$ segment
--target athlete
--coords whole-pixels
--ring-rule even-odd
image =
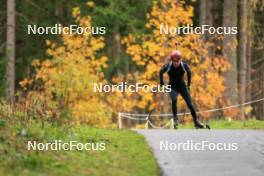
[[[160,83],[162,87],[164,84],[163,79],[163,75],[166,71],[167,72],[169,76],[169,85],[171,85],[171,89],[172,89],[170,93],[172,101],[172,105],[173,119],[174,123],[173,125],[174,129],[177,129],[178,125],[177,108],[177,99],[178,93],[180,93],[189,108],[194,122],[195,128],[205,128],[203,124],[202,124],[198,121],[196,112],[194,107],[189,93],[190,89],[191,81],[191,72],[190,68],[188,64],[183,62],[181,58],[181,54],[180,51],[176,50],[172,52],[170,56],[171,62],[170,64],[165,64],[160,71]],[[187,73],[187,87],[184,80],[184,75],[186,71]]]

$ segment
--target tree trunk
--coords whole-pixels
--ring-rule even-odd
[[[213,3],[217,3],[212,0],[208,0],[206,3],[206,24],[210,26],[214,26],[214,22],[213,9]],[[214,43],[213,39],[214,37],[214,36],[208,33],[206,35],[206,40],[212,43]],[[215,50],[214,46],[210,46],[208,49],[208,52],[209,56],[213,56],[214,54],[214,50]]]
[[[6,42],[6,55],[8,60],[6,70],[7,90],[7,101],[11,103],[15,102],[14,101],[15,91],[15,0],[7,0],[7,23]]]
[[[252,39],[252,34],[249,32],[247,34],[247,62],[246,85],[247,85],[246,90],[246,101],[250,101],[252,98],[252,80],[251,82],[252,76],[252,42],[251,42],[253,38]],[[253,31],[252,30],[251,24],[252,20],[252,9],[249,9],[247,13],[247,31]],[[247,118],[249,118],[253,115],[252,114],[250,111],[247,115]],[[252,7],[252,6],[249,1],[247,5],[250,7]],[[252,105],[251,106],[252,108]]]
[[[217,3],[212,0],[208,0],[207,2],[206,0],[206,24],[212,26],[213,26],[214,21],[213,16],[213,12],[212,11],[213,7],[213,3]]]
[[[199,22],[200,26],[206,24],[206,0],[200,0],[199,9]]]
[[[114,62],[116,66],[119,64],[121,55],[121,38],[119,30],[119,29],[118,25],[117,27],[115,27],[113,34],[113,41],[114,39],[113,43],[114,47],[113,56]],[[117,75],[120,76],[121,76],[121,70],[119,69],[117,69]]]
[[[251,68],[251,45],[249,41],[250,40],[248,40],[247,47],[247,64],[246,79],[246,101],[250,101],[251,99],[251,85],[252,87],[251,78],[251,71],[252,73]],[[247,118],[250,118],[251,116],[251,112],[248,112],[247,114]],[[248,36],[248,38],[249,39],[250,36]]]
[[[244,103],[246,99],[246,81],[247,63],[247,55],[246,57],[247,51],[247,23],[247,0],[240,0],[240,24],[239,43],[239,101],[240,103]],[[244,108],[244,106],[241,106],[241,119],[245,119]]]
[[[201,26],[206,24],[206,0],[200,0],[199,9],[199,25]],[[202,35],[202,38],[205,42],[205,35]]]
[[[247,51],[247,65],[246,80],[246,101],[250,101],[251,99],[251,45],[249,41],[249,37],[251,36],[248,36]]]
[[[223,54],[224,56],[227,60],[230,65],[230,67],[226,73],[225,74],[225,88],[224,97],[232,104],[237,104],[238,100],[237,81],[237,53],[236,55],[237,48],[235,44],[236,42],[236,35],[224,35],[223,44]],[[224,13],[223,20],[223,25],[224,27],[228,27],[237,26],[237,0],[225,0],[224,3],[224,8],[223,15]]]

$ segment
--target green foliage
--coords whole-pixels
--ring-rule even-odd
[[[99,2],[95,0],[95,5],[93,13],[93,16],[95,25],[101,26],[105,26],[107,29],[107,34],[110,35],[117,30],[119,30],[122,35],[124,34],[128,34],[128,32],[135,32],[139,33],[145,31],[144,27],[146,18],[146,14],[150,8],[151,6],[151,1],[142,1],[138,2],[134,0],[125,0],[121,1],[117,0],[104,0]]]
[[[0,127],[6,126],[5,125],[6,121],[2,119],[0,119]]]
[[[6,85],[6,81],[5,77],[6,73],[6,67],[7,59],[5,55],[5,45],[2,43],[4,43],[0,38],[0,96],[5,96]],[[1,28],[0,29],[0,36],[1,36],[3,32]]]
[[[10,118],[13,111],[12,112],[12,107],[4,101],[5,100],[0,99],[0,118],[6,119]]]
[[[79,5],[86,5],[83,1],[79,0],[71,1],[63,0],[49,1],[45,1],[32,0],[28,1],[16,1],[16,9],[17,13],[16,18],[16,64],[16,81],[22,80],[25,77],[29,76],[30,72],[31,72],[30,67],[32,60],[36,59],[40,59],[45,57],[45,48],[46,50],[45,41],[47,39],[54,40],[58,40],[60,36],[51,34],[47,35],[27,35],[27,29],[28,25],[47,26],[54,26],[54,24],[59,23],[63,25],[74,24],[74,20],[71,15],[72,7]],[[34,9],[34,11],[31,10]]]
[[[151,5],[151,1],[142,1],[139,3],[134,0],[126,0],[122,1],[114,0],[115,1],[108,0],[96,1],[95,10],[87,9],[86,1],[80,0],[69,1],[65,0],[48,1],[29,0],[31,1],[16,1],[16,61],[16,81],[17,83],[24,78],[29,76],[32,71],[30,68],[31,60],[45,58],[45,40],[48,39],[56,41],[60,40],[58,35],[27,35],[27,25],[48,26],[54,26],[54,24],[59,23],[63,25],[75,24],[74,19],[71,14],[72,8],[77,6],[81,8],[85,15],[89,14],[94,16],[94,26],[106,26],[107,30],[107,35],[111,36],[112,33],[115,26],[118,25],[121,32],[126,33],[133,31],[138,32],[142,31],[145,21],[145,15]],[[4,57],[5,49],[5,29],[6,18],[4,14],[6,9],[4,0],[0,8],[1,12],[0,19],[1,28],[0,29],[0,75],[1,85],[0,89],[2,94],[5,87],[4,81],[5,69]],[[107,37],[109,41],[113,40],[111,37]],[[34,14],[32,11],[34,8]]]
[[[257,120],[253,119],[250,120],[240,121],[217,120],[212,120],[207,123],[210,124],[210,125],[212,129],[264,129],[264,121]],[[181,128],[185,129],[184,128],[190,129],[188,128],[193,128],[193,124],[191,123],[187,123],[189,124],[179,125],[180,130]]]
[[[229,121],[225,120],[215,121],[208,122],[211,124],[212,128],[219,129],[264,129],[264,121],[254,120],[256,119],[250,119],[252,120],[238,121]]]
[[[143,136],[131,131],[123,130],[107,130],[92,128],[85,126],[69,127],[71,126],[52,126],[46,122],[43,129],[40,124],[34,121],[32,121],[25,126],[22,126],[17,123],[7,124],[5,128],[0,128],[0,173],[4,175],[19,175],[23,176],[32,175],[85,175],[120,175],[124,176],[129,175],[158,175],[159,172],[157,164]],[[28,151],[26,148],[26,144],[28,140],[35,140],[39,142],[45,142],[55,140],[59,140],[68,141],[73,140],[84,143],[89,142],[106,142],[106,151]]]

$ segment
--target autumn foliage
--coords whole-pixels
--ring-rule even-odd
[[[74,34],[70,35],[61,35],[61,44],[47,40],[46,43],[48,47],[47,54],[52,59],[48,59],[42,62],[36,60],[31,64],[35,67],[36,72],[32,79],[26,79],[19,84],[26,89],[31,87],[24,101],[34,109],[38,108],[37,103],[40,107],[37,111],[42,111],[40,115],[49,119],[56,118],[64,122],[77,124],[82,123],[86,123],[95,126],[106,127],[110,125],[111,109],[104,100],[104,96],[105,95],[93,92],[93,83],[105,82],[102,70],[107,67],[107,56],[98,56],[97,52],[104,47],[104,38],[90,35],[85,33],[81,35]],[[76,20],[77,24],[82,27],[92,26],[92,18],[89,16],[81,16],[80,9],[77,7],[73,9],[72,15]],[[88,5],[91,6],[90,2]]]
[[[148,84],[158,84],[159,80],[158,74],[162,65],[169,62],[168,56],[170,52],[176,49],[176,48],[182,52],[183,60],[191,65],[192,74],[191,95],[193,98],[194,103],[198,109],[206,109],[214,108],[219,102],[219,97],[221,97],[224,90],[224,78],[221,73],[222,73],[228,69],[228,64],[224,58],[220,56],[215,56],[213,57],[208,54],[208,47],[211,45],[201,40],[201,36],[196,34],[181,35],[160,33],[160,25],[167,25],[173,27],[185,26],[188,24],[192,24],[193,10],[193,6],[187,6],[184,1],[162,0],[161,3],[154,3],[151,12],[147,14],[148,20],[146,26],[151,32],[147,34],[139,36],[131,34],[123,40],[123,41],[127,48],[127,52],[132,58],[138,67],[144,70],[137,74],[137,82],[142,82]],[[170,106],[169,102],[163,104],[163,95],[150,93],[139,94],[141,97],[137,105],[139,108],[146,109],[160,109],[161,106]],[[179,105],[180,109],[187,105],[184,105],[182,100]],[[204,117],[208,117],[209,114],[204,114]]]
[[[131,72],[126,75],[120,75],[107,82],[103,73],[104,69],[108,67],[107,62],[107,57],[99,54],[99,52],[105,45],[103,36],[84,35],[62,35],[60,43],[47,40],[46,43],[48,47],[47,54],[49,58],[42,62],[35,60],[32,64],[35,69],[35,73],[32,78],[21,81],[20,84],[26,93],[23,99],[18,102],[23,105],[28,113],[40,116],[50,120],[57,120],[68,123],[76,124],[85,123],[93,126],[108,127],[118,111],[145,112],[154,109],[163,113],[165,105],[170,107],[170,100],[163,97],[168,96],[163,93],[140,92],[136,93],[97,93],[93,91],[93,83],[110,83],[118,84],[123,81],[130,83],[138,82],[150,85],[159,84],[159,71],[163,64],[170,62],[168,56],[171,51],[177,49],[181,51],[183,56],[183,60],[191,65],[192,75],[192,82],[191,93],[194,103],[198,110],[212,108],[222,103],[220,98],[224,90],[224,79],[222,75],[228,68],[228,64],[224,58],[220,56],[212,56],[208,54],[208,47],[211,45],[202,41],[201,36],[196,34],[181,35],[160,33],[160,24],[176,27],[192,24],[193,11],[193,7],[185,4],[184,1],[163,0],[159,3],[154,1],[151,12],[147,14],[148,20],[146,27],[150,32],[143,35],[130,34],[121,41],[126,48],[126,52],[132,59],[137,69],[135,72]],[[79,26],[91,26],[92,22],[92,16],[82,16],[79,7],[73,9],[72,15]],[[181,99],[179,105],[180,111],[186,106]],[[89,2],[87,7],[92,8],[94,4]],[[202,116],[208,118],[210,114],[205,114]]]

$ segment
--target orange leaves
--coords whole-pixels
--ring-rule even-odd
[[[127,52],[129,52],[129,54],[134,55],[138,54],[142,52],[142,48],[138,45],[134,44],[136,45],[132,45],[128,48]]]
[[[214,107],[221,96],[224,90],[223,82],[224,80],[221,74],[223,72],[228,68],[228,64],[224,58],[218,57],[211,58],[208,53],[208,49],[212,43],[205,43],[201,40],[199,35],[194,34],[182,35],[160,33],[160,25],[178,27],[180,27],[179,24],[183,25],[192,24],[193,7],[187,6],[184,1],[163,0],[159,3],[153,3],[151,12],[147,14],[148,21],[145,27],[152,29],[152,32],[144,35],[135,37],[131,34],[123,40],[123,42],[127,48],[126,52],[133,58],[133,60],[137,65],[144,66],[144,70],[139,73],[136,80],[146,83],[157,84],[159,81],[159,71],[162,65],[169,62],[168,56],[171,51],[176,49],[175,43],[179,43],[177,49],[181,51],[184,61],[190,64],[192,72],[192,89],[191,93],[195,104],[196,104],[198,109],[205,109]],[[152,100],[156,99],[162,103],[164,97],[159,97],[157,94],[147,93],[142,94],[138,92],[139,100],[137,104],[138,108],[146,109],[151,108]],[[179,102],[180,110],[183,104]]]
[[[112,110],[106,103],[104,93],[93,93],[93,83],[97,83],[105,81],[102,69],[107,67],[107,62],[108,58],[105,56],[98,57],[96,53],[105,46],[103,37],[96,37],[92,35],[80,34],[81,35],[71,34],[64,34],[61,36],[62,44],[47,40],[46,43],[48,47],[47,52],[51,59],[46,60],[41,63],[37,60],[33,61],[32,64],[36,69],[36,73],[32,79],[25,79],[20,83],[23,88],[30,83],[41,83],[41,89],[31,90],[28,94],[38,98],[39,103],[43,105],[44,111],[49,110],[55,111],[56,117],[59,118],[66,118],[64,112],[69,111],[68,115],[72,115],[72,123],[78,124],[82,123],[86,123],[93,126],[104,127],[110,124],[111,119],[110,119]],[[72,13],[79,25],[91,25],[92,20],[90,16],[86,16],[82,17],[80,9],[77,7],[74,8]],[[93,6],[93,2],[88,2],[88,6]]]
[[[134,55],[133,60],[134,61],[138,63],[138,65],[144,65],[144,62],[141,61],[141,56],[139,55]]]
[[[33,82],[31,81],[33,80],[25,79],[21,81],[20,80],[19,85],[24,89],[26,89],[28,85],[29,85]]]

